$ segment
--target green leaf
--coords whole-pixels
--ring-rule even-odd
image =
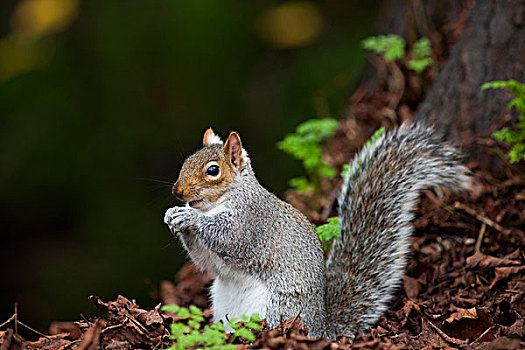
[[[238,348],[235,345],[231,344],[226,344],[224,345],[218,345],[210,348],[210,349],[215,350],[235,350]]]
[[[433,64],[433,59],[429,57],[428,57],[423,58],[410,60],[406,64],[408,68],[416,72],[416,73],[421,74],[425,69]]]
[[[508,144],[511,148],[506,156],[512,164],[519,161],[525,160],[525,85],[515,80],[509,80],[507,81],[498,81],[486,82],[481,87],[482,91],[489,88],[504,88],[513,93],[514,99],[509,102],[506,109],[511,110],[514,106],[519,114],[518,117],[518,122],[516,123],[517,131],[506,127],[493,133],[493,137]]]
[[[379,36],[376,36],[372,37],[368,37],[361,41],[361,47],[366,50],[372,51],[378,54],[379,54],[383,53],[386,49],[384,43],[385,42],[380,39],[383,39]]]
[[[492,133],[493,137],[494,137],[500,141],[505,141],[510,132],[510,130],[506,127]]]
[[[181,337],[181,336],[190,332],[190,328],[185,325],[181,323],[170,324],[171,333],[170,338],[176,338]]]
[[[344,165],[342,170],[341,175],[344,178],[348,176],[349,178],[353,178],[358,171],[362,168],[363,165],[360,161],[354,169],[354,165],[350,164]],[[382,127],[377,130],[374,133],[365,143],[364,147],[362,148],[365,150],[369,150],[379,139],[385,132],[385,129],[386,128]]]
[[[317,192],[319,184],[319,178],[324,177],[333,178],[336,173],[334,169],[323,163],[321,158],[323,145],[325,138],[334,134],[339,124],[338,120],[327,118],[322,119],[311,119],[304,122],[297,126],[295,133],[286,135],[285,138],[277,143],[277,147],[302,162],[304,168],[308,174],[308,178],[304,177],[300,177],[289,180],[290,187],[294,188],[300,193],[305,193],[313,189]]]
[[[342,170],[340,175],[343,179],[344,177],[345,179],[346,175],[350,169],[350,165],[348,164],[344,164],[342,168]]]
[[[177,312],[177,317],[182,318],[186,318],[190,316],[189,310],[185,308],[182,307],[181,306]]]
[[[324,164],[321,164],[319,168],[319,174],[328,178],[334,178],[336,174],[336,173],[335,169],[331,167]]]
[[[492,81],[490,82],[486,82],[482,84],[481,89],[482,90],[484,90],[494,88],[504,88],[507,86],[507,82],[501,81]]]
[[[253,333],[249,330],[245,328],[240,328],[234,332],[235,336],[241,337],[251,342],[253,342],[255,341],[255,337]]]
[[[306,121],[302,123],[296,128],[296,132],[300,135],[311,137],[316,141],[320,141],[327,137],[332,135],[338,127],[339,123],[337,120],[329,118],[325,118],[321,119],[311,119]]]
[[[191,314],[196,315],[202,315],[202,311],[197,307],[193,305],[190,305],[189,310]]]
[[[507,109],[510,110],[513,108],[511,107],[515,107],[518,112],[521,113],[525,113],[525,98],[516,98],[509,102],[508,106],[507,104]]]
[[[222,322],[218,322],[214,324],[210,327],[214,330],[220,331],[223,332],[225,331],[225,327],[223,323]]]
[[[403,40],[402,44],[392,46],[387,49],[385,53],[385,59],[387,62],[394,61],[399,59],[403,59],[405,56],[404,42]]]
[[[202,336],[207,341],[205,342],[209,345],[218,345],[223,344],[226,338],[226,334],[217,330],[211,328],[207,326],[205,326]]]
[[[200,329],[200,322],[193,320],[189,320],[188,322],[188,326],[189,325],[193,327],[193,329],[198,329],[196,330]]]
[[[422,37],[414,43],[413,49],[412,51],[415,59],[417,60],[428,57],[432,54],[432,50],[430,41],[427,37]]]
[[[233,330],[239,329],[242,325],[243,324],[239,323],[237,319],[233,318],[231,320],[230,318],[229,324],[230,328],[235,329]]]
[[[250,329],[259,330],[261,330],[261,328],[260,324],[252,321],[249,321],[245,323],[245,326]]]
[[[380,35],[378,36],[365,38],[361,43],[361,47],[366,50],[372,51],[378,54],[383,54],[387,62],[405,58],[405,40],[399,36],[392,34],[387,35]]]
[[[372,145],[374,143],[384,134],[386,128],[382,127],[377,130],[374,133],[365,143],[364,148],[369,149]]]
[[[260,322],[263,320],[259,317],[261,316],[257,313],[255,313],[250,317],[250,321],[255,322]]]
[[[170,312],[177,313],[180,307],[177,305],[165,305],[161,307],[161,311],[165,311]]]
[[[295,188],[299,193],[305,193],[313,189],[313,184],[308,181],[305,177],[297,177],[299,178],[294,178],[290,179],[288,183],[291,188]]]
[[[525,98],[525,85],[515,80],[511,79],[512,80],[504,81],[493,81],[482,84],[481,89],[484,90],[491,88],[505,88],[512,92],[516,98]]]
[[[327,251],[331,248],[327,243],[333,242],[340,234],[340,225],[338,217],[332,217],[327,219],[327,223],[323,225],[317,226],[313,225],[315,231],[319,238],[322,243],[323,249]]]

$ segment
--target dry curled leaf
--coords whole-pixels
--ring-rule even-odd
[[[476,338],[493,325],[493,321],[491,316],[486,308],[471,308],[469,309],[462,309],[454,313],[443,322],[442,328],[444,332],[453,337],[461,339],[466,339],[472,337]]]
[[[495,269],[495,277],[490,286],[489,285],[489,289],[491,289],[500,281],[506,280],[507,279],[512,275],[520,273],[523,273],[525,270],[525,265],[521,265],[523,266],[503,267],[499,267]]]
[[[515,265],[520,265],[520,261],[516,260],[512,260],[508,258],[499,258],[487,255],[484,254],[478,251],[473,255],[467,258],[466,267],[471,269],[476,268],[489,268],[502,266]]]

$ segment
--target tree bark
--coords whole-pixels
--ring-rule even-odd
[[[494,157],[488,156],[486,152],[482,152],[482,146],[472,141],[480,137],[490,136],[492,129],[497,125],[501,126],[503,119],[507,112],[506,106],[512,96],[501,91],[493,90],[480,91],[480,86],[486,81],[515,79],[524,83],[525,76],[525,0],[479,0],[474,4],[467,21],[457,42],[452,48],[450,56],[442,67],[424,101],[418,106],[414,120],[429,120],[449,137],[464,145],[464,151],[468,154],[470,159],[478,161],[482,168],[501,171],[501,167]]]

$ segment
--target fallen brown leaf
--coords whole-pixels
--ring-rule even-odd
[[[524,271],[525,271],[525,265],[521,266],[507,267],[499,267],[495,269],[495,277],[491,284],[490,283],[489,289],[491,289],[500,281],[508,279],[511,275],[520,273]]]
[[[502,266],[515,265],[520,265],[520,261],[514,260],[507,258],[499,258],[487,255],[480,252],[476,252],[475,254],[467,258],[466,267],[471,269],[476,268],[489,268]]]
[[[442,329],[446,333],[454,338],[465,339],[472,337],[476,338],[493,325],[493,321],[487,309],[488,308],[473,308],[469,309],[463,309],[453,314],[443,322]]]

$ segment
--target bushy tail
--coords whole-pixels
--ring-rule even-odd
[[[409,238],[412,232],[410,222],[413,218],[415,206],[421,189],[431,186],[443,185],[457,191],[467,189],[470,183],[469,170],[459,162],[457,150],[438,137],[433,129],[421,124],[404,125],[397,130],[384,134],[363,150],[352,162],[345,178],[339,201],[341,235],[333,246],[327,264],[327,308],[329,328],[326,334],[332,338],[339,334],[352,336],[357,329],[366,328],[374,324],[387,308],[394,292],[400,282],[406,266],[405,256],[409,249]]]

